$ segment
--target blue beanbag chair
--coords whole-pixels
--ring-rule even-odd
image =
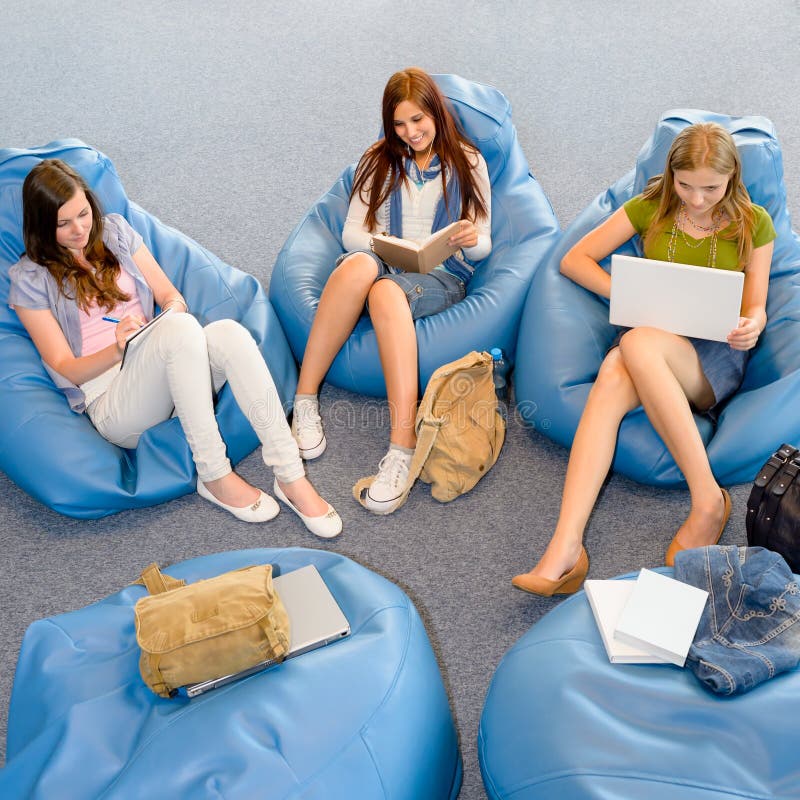
[[[493,249],[489,257],[480,263],[462,301],[442,313],[416,321],[419,356],[420,387],[424,388],[434,370],[472,350],[486,350],[497,345],[513,358],[519,321],[526,291],[535,269],[558,236],[558,226],[551,205],[531,173],[516,136],[508,100],[495,89],[451,75],[437,75],[435,79],[470,139],[478,146],[487,163],[492,187],[492,227]],[[347,211],[355,166],[348,167],[330,190],[316,202],[290,236],[279,255],[270,280],[270,297],[297,359],[301,361],[321,293],[339,255],[344,252],[341,237]],[[326,377],[331,384],[359,393],[382,397],[387,395],[374,332],[368,317],[364,315],[334,361]]]
[[[636,167],[599,196],[574,221],[533,280],[520,327],[516,373],[516,399],[523,418],[552,439],[566,446],[570,446],[586,399],[607,350],[618,329],[608,323],[608,303],[559,274],[559,262],[570,247],[633,196],[641,192],[649,178],[662,172],[669,148],[677,133],[691,123],[716,121],[732,133],[742,158],[743,178],[753,201],[765,207],[772,217],[777,233],[772,264],[767,307],[768,324],[750,358],[742,387],[723,409],[716,426],[705,415],[695,415],[715,476],[721,484],[750,482],[769,455],[784,441],[800,441],[800,414],[796,414],[800,375],[800,239],[792,230],[786,202],[781,152],[772,123],[763,117],[729,117],[698,110],[667,111],[637,158]],[[640,407],[623,419],[613,469],[640,482],[659,485],[680,485],[684,478]],[[628,242],[619,252],[637,255],[638,242]]]
[[[23,254],[21,186],[33,165],[46,158],[60,158],[77,170],[97,195],[105,213],[120,212],[143,237],[145,243],[203,324],[225,318],[235,319],[247,327],[261,347],[285,407],[292,399],[296,383],[296,366],[277,319],[258,280],[227,265],[186,236],[166,226],[127,198],[113,164],[105,155],[75,139],[65,139],[36,149],[0,149],[0,402],[4,411],[0,419],[0,468],[27,492],[57,511],[78,518],[98,518],[124,509],[158,504],[194,489],[196,475],[191,453],[177,417],[158,425],[144,433],[135,451],[124,450],[101,438],[85,415],[74,414],[45,371],[38,353],[14,311],[7,306],[9,285],[8,270]],[[258,446],[257,437],[226,386],[216,406],[217,419],[231,462],[236,463]]]
[[[489,800],[608,800],[612,798],[645,798],[649,800],[767,800],[800,797],[800,773],[797,768],[797,720],[800,713],[800,669],[773,678],[747,694],[722,698],[704,689],[691,671],[670,665],[610,664],[584,591],[561,603],[530,629],[504,657],[493,676],[482,713],[478,739],[479,762]],[[672,576],[671,568],[658,570]]]
[[[338,554],[296,548],[248,550],[207,556],[172,566],[167,572],[190,582],[253,564],[272,563],[281,574],[314,563],[351,624],[351,636],[199,697],[163,699],[150,692],[140,677],[132,606],[146,591],[134,585],[89,607],[31,624],[22,644],[9,711],[7,765],[0,773],[0,797],[80,800],[148,798],[251,800],[255,798],[321,800],[448,800],[457,796],[461,781],[461,763],[455,729],[440,673],[422,622],[408,597],[397,586]]]

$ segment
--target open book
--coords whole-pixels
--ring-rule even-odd
[[[436,232],[420,243],[384,234],[377,234],[372,237],[372,250],[389,265],[411,272],[426,274],[442,263],[460,248],[449,245],[446,241],[459,230],[460,221],[456,221]]]
[[[126,358],[144,339],[157,323],[167,315],[173,311],[172,307],[162,311],[130,336],[127,340],[123,352],[121,364],[120,366],[124,367]]]

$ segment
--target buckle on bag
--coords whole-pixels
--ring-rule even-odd
[[[760,488],[765,487],[779,470],[791,459],[800,466],[800,456],[796,447],[784,443],[776,452],[771,455],[754,481],[754,486]],[[792,477],[797,474],[795,472]]]
[[[764,488],[770,481],[779,469],[786,463],[786,459],[779,458],[777,454],[773,454],[764,465],[754,481],[754,486],[760,488]]]
[[[778,497],[782,497],[800,472],[800,464],[797,459],[793,459],[790,463],[785,464],[779,475],[774,487],[771,489],[771,494]]]

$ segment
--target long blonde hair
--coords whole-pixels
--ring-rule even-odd
[[[730,134],[718,124],[709,122],[691,125],[680,132],[673,142],[667,157],[664,173],[651,179],[643,192],[643,199],[658,201],[658,208],[644,239],[645,250],[667,226],[678,212],[681,202],[674,188],[674,171],[679,170],[695,170],[706,167],[729,178],[727,189],[717,207],[733,224],[732,231],[719,237],[738,241],[738,259],[740,270],[749,264],[752,253],[755,218],[751,200],[741,177],[741,162],[734,142]]]

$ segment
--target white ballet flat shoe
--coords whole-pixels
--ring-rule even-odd
[[[242,507],[233,507],[222,502],[213,495],[202,482],[197,480],[197,492],[200,496],[230,513],[237,518],[243,521],[252,523],[265,522],[274,518],[280,512],[280,507],[274,499],[262,491],[257,501],[250,506]]]
[[[342,530],[342,521],[338,514],[329,503],[327,513],[320,516],[312,517],[307,516],[300,512],[293,503],[289,500],[281,489],[277,480],[275,478],[273,489],[275,496],[285,504],[298,515],[308,530],[314,534],[322,538],[332,538],[338,536]]]

